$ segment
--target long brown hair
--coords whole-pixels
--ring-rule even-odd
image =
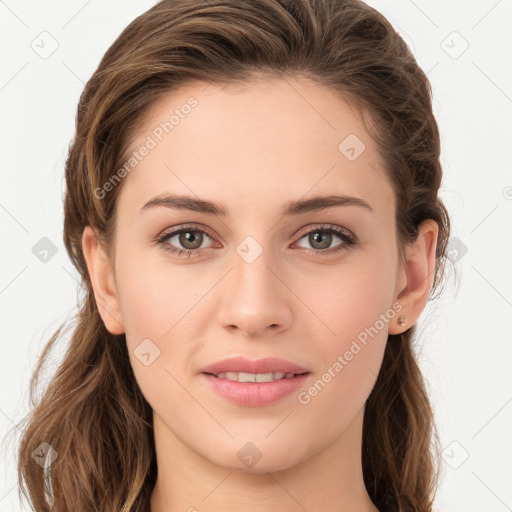
[[[448,213],[438,196],[442,175],[438,126],[433,114],[431,84],[400,36],[380,13],[358,0],[163,0],[133,21],[107,51],[80,97],[76,119],[76,132],[67,157],[63,239],[70,257],[81,278],[79,309],[65,355],[39,401],[34,399],[43,365],[62,332],[63,323],[46,344],[30,383],[32,410],[23,420],[24,431],[19,448],[18,476],[22,493],[30,499],[35,512],[99,511],[147,512],[157,472],[151,409],[137,385],[128,356],[125,336],[108,333],[98,311],[80,242],[85,225],[93,226],[108,247],[112,247],[116,202],[123,180],[100,199],[96,193],[126,161],[127,151],[147,110],[159,99],[194,79],[216,84],[243,83],[256,75],[266,77],[304,76],[328,87],[360,111],[383,160],[396,195],[396,241],[400,250],[415,240],[420,222],[433,218],[439,226],[435,274],[429,300],[438,291],[444,272],[450,228]],[[431,512],[439,477],[439,441],[427,392],[413,349],[414,325],[399,335],[389,335],[381,370],[365,407],[362,449],[363,476],[369,496],[381,511]],[[39,449],[51,463],[41,467],[32,455]]]

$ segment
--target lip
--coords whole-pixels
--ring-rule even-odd
[[[222,372],[264,373],[277,372],[302,374],[310,371],[298,365],[282,359],[276,358],[265,358],[257,360],[251,360],[241,356],[236,356],[212,363],[201,370],[202,373],[211,374],[218,374]]]
[[[290,378],[284,378],[269,382],[240,382],[218,377],[208,373],[202,373],[201,375],[211,387],[216,392],[230,402],[240,406],[253,407],[259,407],[274,404],[300,388],[309,377],[311,373],[307,372]]]

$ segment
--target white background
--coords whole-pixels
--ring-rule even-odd
[[[442,138],[443,185],[441,195],[449,210],[453,224],[451,246],[461,284],[455,289],[453,277],[442,298],[428,306],[420,322],[420,364],[428,381],[444,452],[443,478],[435,505],[441,512],[504,512],[512,509],[512,338],[510,331],[512,316],[512,159],[510,151],[512,144],[512,1],[374,0],[367,2],[385,15],[403,36],[431,81],[434,93],[434,107]],[[129,22],[154,4],[148,0],[80,0],[43,2],[10,0],[0,2],[0,103],[1,107],[0,198],[0,311],[3,336],[0,363],[0,423],[2,438],[28,410],[28,383],[39,353],[57,326],[74,315],[77,296],[76,274],[62,243],[64,162],[73,131],[78,96],[106,50]],[[13,446],[7,445],[1,453],[0,512],[19,511]],[[58,252],[44,264],[31,251],[42,237],[50,238]],[[45,36],[47,49],[51,42],[46,30],[59,46],[49,58],[42,59],[32,48]],[[56,360],[64,348],[61,342]]]

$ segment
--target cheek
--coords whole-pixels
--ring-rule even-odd
[[[320,364],[318,378],[312,389],[306,391],[303,403],[309,400],[316,402],[316,406],[329,408],[329,402],[342,404],[343,413],[339,408],[331,412],[341,422],[355,413],[364,403],[372,389],[380,368],[388,336],[388,328],[395,315],[391,305],[393,287],[391,267],[380,259],[372,261],[359,261],[360,265],[352,265],[340,266],[338,271],[333,272],[331,267],[329,279],[317,279],[301,285],[301,293],[309,307],[315,314],[307,328],[313,334],[312,326],[317,325],[318,333],[315,337],[315,356]]]
[[[134,373],[149,401],[164,388],[166,394],[172,389],[175,395],[182,396],[178,382],[183,382],[192,370],[190,365],[194,355],[202,347],[201,338],[202,320],[205,316],[202,301],[218,278],[210,275],[199,276],[177,265],[173,268],[166,262],[149,261],[150,258],[132,254],[129,259],[119,260],[117,271],[119,284],[118,288],[121,311],[126,333],[127,344]]]
[[[178,383],[185,381],[192,345],[186,341],[190,338],[197,339],[190,331],[190,322],[193,318],[193,305],[200,299],[200,294],[191,287],[189,281],[179,277],[179,272],[170,272],[168,266],[166,274],[156,265],[145,265],[140,258],[136,267],[126,261],[126,266],[119,264],[119,280],[123,285],[118,289],[130,361],[138,384],[144,396],[154,410],[160,411],[163,403],[167,407],[192,407],[191,398]]]
[[[297,279],[296,284],[297,295],[303,298],[304,302],[317,317],[315,321],[325,334],[327,340],[339,339],[339,345],[334,344],[335,349],[341,348],[365,329],[372,326],[390,309],[394,287],[392,268],[381,260],[366,258],[361,258],[354,264],[341,265],[322,274],[317,274],[314,279]],[[387,332],[387,323],[385,330],[379,321],[378,328]]]
[[[195,275],[191,281],[190,272],[184,272],[180,266],[173,267],[162,260],[158,261],[142,253],[137,255],[132,253],[129,259],[120,260],[118,265],[119,297],[123,321],[129,336],[148,337],[163,340],[166,336],[171,336],[175,325],[177,326],[204,294],[203,287],[208,280],[199,279]]]

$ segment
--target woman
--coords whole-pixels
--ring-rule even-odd
[[[19,477],[35,510],[76,511],[280,510],[431,511],[437,482],[438,446],[431,408],[413,349],[415,323],[442,280],[450,227],[448,214],[438,196],[442,176],[438,127],[432,111],[430,83],[401,38],[382,15],[358,0],[203,0],[163,0],[131,23],[109,49],[79,99],[76,133],[67,158],[64,243],[82,278],[84,297],[67,353],[41,400],[28,417],[19,452]],[[45,348],[31,384],[34,388],[47,354],[62,332],[59,328]]]

